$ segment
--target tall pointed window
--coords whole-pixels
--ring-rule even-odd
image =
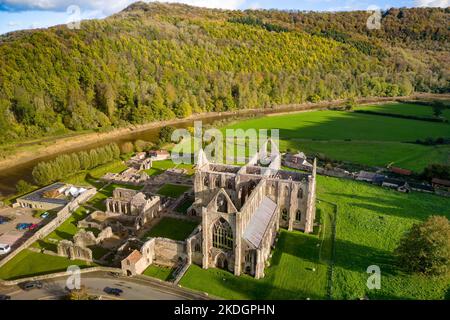
[[[297,221],[301,221],[302,215],[301,211],[299,210],[297,210],[296,213],[296,219]]]
[[[298,190],[298,198],[301,199],[303,198],[303,190],[304,189],[300,188]]]
[[[213,229],[213,247],[220,249],[228,250],[232,250],[233,248],[233,233],[231,227],[225,219],[221,218],[214,224]]]

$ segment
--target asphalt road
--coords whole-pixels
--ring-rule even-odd
[[[105,274],[96,273],[94,274],[83,274],[81,280],[81,285],[85,286],[89,294],[102,297],[102,299],[125,300],[182,300],[203,298],[182,289],[175,288],[171,288],[163,284],[159,284],[153,281],[149,281],[131,278],[115,278]],[[6,287],[0,288],[0,293],[11,296],[11,300],[58,300],[68,294],[65,290],[66,282],[66,278],[57,278],[43,281],[43,288],[26,291],[21,290],[18,286]],[[107,294],[102,290],[106,287],[118,288],[124,291],[119,298]]]

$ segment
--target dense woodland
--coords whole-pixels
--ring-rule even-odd
[[[449,92],[450,38],[450,10],[437,8],[393,9],[383,13],[380,30],[368,30],[365,25],[370,12],[329,13],[293,12],[269,10],[229,11],[198,8],[175,4],[135,3],[122,12],[103,20],[83,21],[79,30],[71,30],[63,25],[43,30],[21,31],[0,36],[0,143],[82,130],[98,130],[165,119],[179,118],[206,111],[223,111],[250,108],[267,108],[273,105],[365,96],[387,96],[410,95],[413,91],[428,92]]]

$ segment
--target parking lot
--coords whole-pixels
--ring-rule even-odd
[[[0,244],[9,244],[12,248],[17,247],[21,243],[31,236],[35,231],[23,230],[17,230],[16,227],[17,225],[22,223],[33,224],[40,224],[43,219],[38,217],[38,218],[32,217],[36,212],[35,210],[26,208],[9,208],[0,209],[0,220],[4,220],[0,225]]]

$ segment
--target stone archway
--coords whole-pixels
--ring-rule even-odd
[[[221,253],[217,256],[216,261],[216,267],[224,270],[228,270],[228,260],[225,254],[223,253]]]

